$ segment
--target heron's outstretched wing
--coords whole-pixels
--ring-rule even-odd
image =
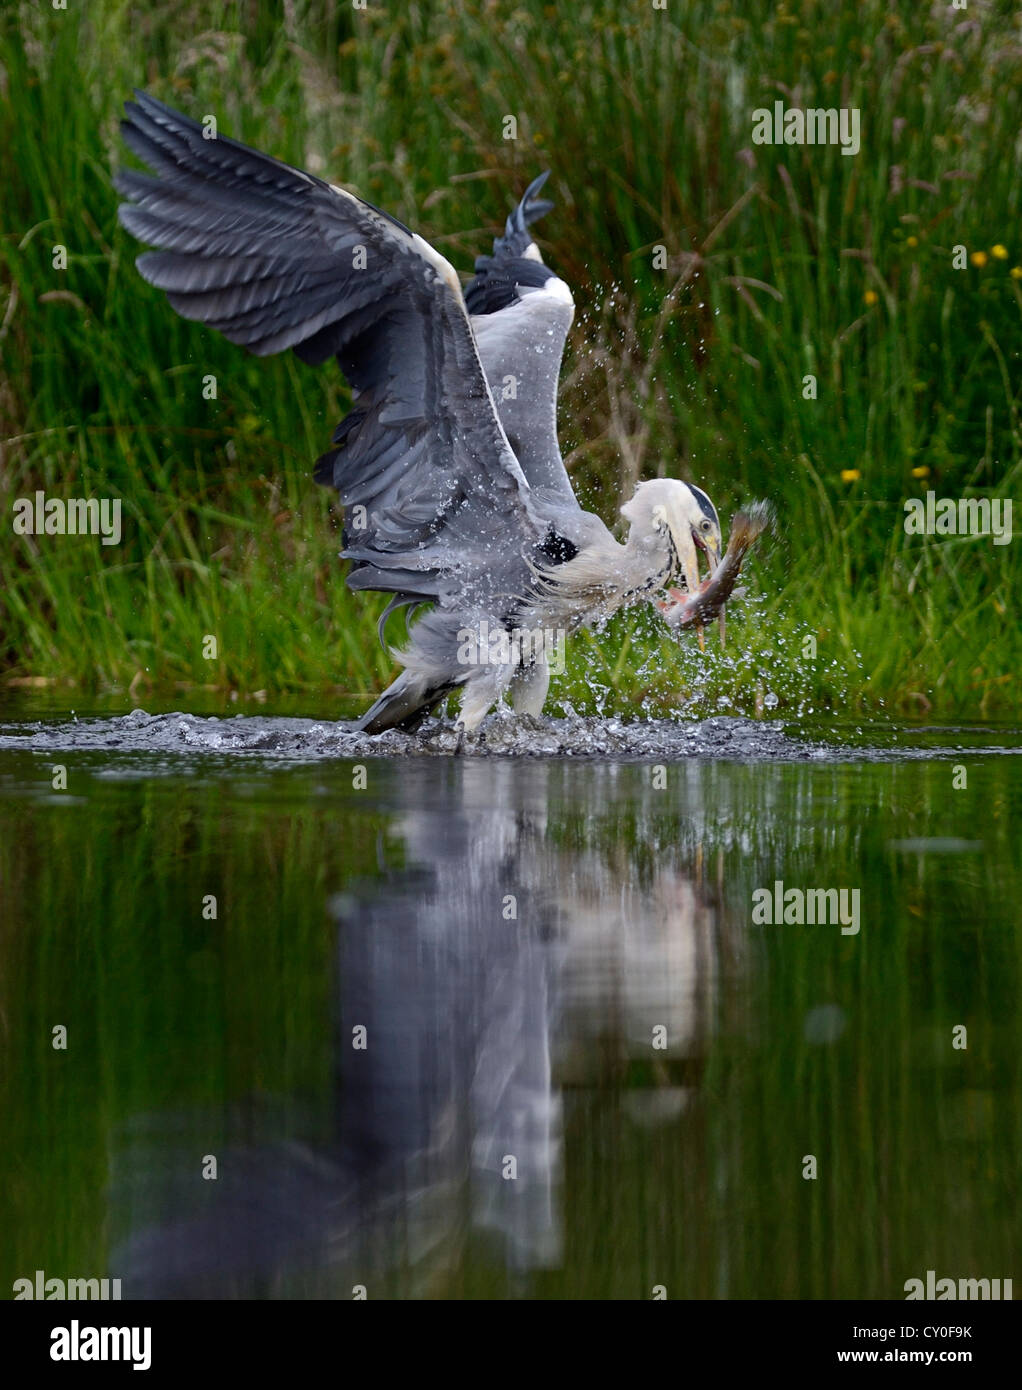
[[[578,506],[561,457],[557,435],[557,399],[558,379],[565,342],[575,311],[569,287],[544,263],[529,231],[529,225],[554,205],[537,197],[548,175],[544,172],[529,186],[517,208],[509,215],[503,235],[495,240],[492,256],[480,256],[475,263],[476,275],[464,291],[480,355],[501,422],[530,485],[539,492],[542,501],[573,509]]]
[[[161,249],[140,256],[137,267],[146,280],[167,292],[170,303],[184,317],[204,322],[259,356],[292,348],[303,361],[317,364],[335,354],[356,395],[356,403],[335,434],[335,448],[318,462],[317,480],[336,486],[346,507],[345,555],[355,561],[349,584],[440,599],[485,584],[497,548],[506,559],[542,539],[547,527],[536,515],[527,481],[500,425],[479,357],[455,271],[430,245],[394,219],[342,189],[221,136],[208,140],[201,125],[138,91],[122,126],[125,141],[158,177],[123,170],[116,185],[132,202],[120,207],[121,222],[139,239]]]

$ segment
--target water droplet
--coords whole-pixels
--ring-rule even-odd
[[[839,1039],[846,1027],[846,1017],[844,1011],[837,1005],[823,1005],[809,1010],[804,1021],[804,1036],[809,1043],[819,1045],[833,1043]]]

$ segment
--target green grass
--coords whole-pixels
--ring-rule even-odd
[[[564,374],[562,441],[582,501],[610,521],[638,478],[663,473],[700,480],[725,515],[756,495],[774,501],[779,527],[750,567],[745,614],[735,604],[727,653],[672,641],[646,613],[626,615],[576,646],[555,694],[581,710],[848,709],[995,714],[1020,706],[1019,547],[979,538],[907,537],[901,527],[906,496],[1012,495],[1019,481],[1020,171],[1015,153],[1022,61],[1014,6],[992,3],[966,11],[862,2],[636,4],[422,4],[360,11],[325,1],[136,5],[110,0],[98,7],[8,5],[0,22],[0,178],[4,190],[0,244],[0,511],[31,492],[123,498],[125,542],[11,536],[0,547],[0,680],[144,691],[182,685],[240,691],[370,693],[392,673],[373,630],[382,603],[346,593],[336,511],[309,475],[348,399],[338,371],[306,369],[289,357],[260,362],[176,315],[133,269],[137,245],[117,227],[111,171],[126,158],[116,129],[121,102],[136,84],[276,156],[329,173],[428,235],[464,272],[489,242],[525,181],[547,166],[558,207],[540,226],[545,256],[573,284],[579,314]],[[752,111],[794,91],[802,104],[860,108],[863,149],[752,146]],[[506,115],[518,117],[518,139],[501,138]],[[802,399],[805,375],[817,377],[817,400]],[[55,245],[67,246],[68,269],[53,269]],[[202,380],[217,377],[217,400],[203,399]],[[653,270],[655,246],[666,247],[667,270]],[[977,259],[952,269],[956,245]]]

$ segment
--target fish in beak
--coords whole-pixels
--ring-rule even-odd
[[[699,554],[705,557],[708,572],[706,582],[713,578],[721,561],[720,538],[715,532],[705,532],[686,526],[684,533],[679,536],[672,527],[672,539],[678,562],[677,571],[684,584],[684,594],[677,587],[669,590],[672,599],[694,598],[700,591],[703,584],[699,569]],[[695,625],[701,652],[705,650],[704,625],[698,621]],[[724,645],[726,633],[723,606],[719,614],[721,641]]]
[[[669,601],[658,604],[669,626],[676,628],[695,627],[702,640],[702,624],[715,616],[722,619],[724,605],[734,590],[745,555],[769,524],[771,511],[765,503],[756,503],[735,515],[727,549],[723,558],[713,564],[710,576],[700,585],[697,574],[695,591],[689,583],[687,593],[675,588],[668,589]],[[704,546],[708,553],[712,553],[713,547]],[[723,639],[724,631],[722,623],[721,634]]]

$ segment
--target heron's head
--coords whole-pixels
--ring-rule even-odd
[[[706,493],[694,485],[671,479],[658,479],[640,483],[633,498],[621,508],[621,513],[631,524],[629,543],[657,542],[666,547],[669,556],[670,572],[666,582],[676,584],[680,579],[688,593],[696,593],[700,583],[698,556],[701,551],[706,556],[709,572],[713,573],[721,559],[721,528],[716,510]]]

